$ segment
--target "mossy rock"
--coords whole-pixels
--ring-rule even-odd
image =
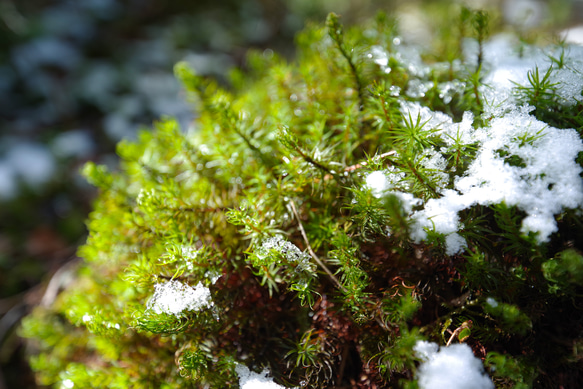
[[[57,387],[145,388],[236,387],[245,366],[256,372],[267,368],[276,383],[288,387],[416,387],[421,358],[413,349],[423,340],[441,343],[464,342],[483,360],[492,381],[499,387],[569,385],[580,381],[583,316],[577,300],[583,291],[574,270],[579,264],[583,230],[579,217],[583,203],[580,130],[583,124],[581,88],[566,96],[559,85],[583,71],[581,52],[561,45],[546,47],[549,56],[512,39],[489,41],[485,13],[464,10],[445,21],[456,25],[435,54],[408,46],[395,21],[383,14],[361,27],[344,28],[332,13],[324,26],[312,26],[298,36],[298,58],[293,64],[268,51],[249,54],[247,71],[234,71],[227,89],[180,63],[175,70],[200,115],[190,129],[181,129],[173,118],[164,118],[133,142],[122,142],[117,149],[122,162],[116,173],[89,163],[84,171],[89,181],[102,189],[89,220],[90,237],[78,253],[83,259],[75,278],[49,307],[39,307],[24,321],[21,332],[38,351],[31,359],[40,383]],[[535,61],[547,77],[536,79]],[[509,82],[501,72],[513,71]]]

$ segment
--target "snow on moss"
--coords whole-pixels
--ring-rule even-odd
[[[439,350],[439,346],[434,343],[423,341],[418,341],[414,348],[417,357],[423,361],[417,371],[418,383],[420,389],[494,389],[494,384],[484,371],[482,363],[479,359],[475,357],[470,347],[465,344],[455,344],[448,347],[444,347]]]
[[[486,113],[499,113],[500,109],[511,107],[515,102],[515,96],[512,92],[517,85],[525,87],[529,86],[528,73],[538,69],[541,78],[550,70],[550,84],[555,84],[554,92],[559,96],[558,103],[565,106],[572,106],[583,99],[581,92],[583,88],[583,47],[574,45],[565,47],[558,47],[550,51],[531,46],[524,46],[518,51],[518,45],[513,39],[506,35],[497,35],[485,46],[486,72],[484,80],[484,85],[481,89],[486,98]]]
[[[366,184],[371,190],[373,195],[378,198],[382,196],[385,192],[385,191],[389,190],[392,186],[388,179],[383,171],[375,171],[368,174],[366,178]]]
[[[185,311],[198,311],[204,308],[212,307],[213,303],[211,297],[210,290],[199,282],[194,288],[177,280],[173,280],[163,283],[155,284],[155,291],[153,296],[147,305],[147,309],[159,314],[163,313],[170,314],[177,316]]]
[[[583,48],[569,47],[555,50],[549,54],[538,48],[526,47],[520,52],[507,36],[498,36],[486,45],[485,85],[481,90],[485,100],[484,117],[490,121],[486,127],[473,128],[474,117],[471,112],[464,112],[461,123],[454,123],[452,118],[444,113],[432,111],[416,102],[401,101],[401,114],[405,117],[419,118],[424,127],[435,131],[433,136],[440,137],[447,147],[437,150],[431,149],[421,156],[421,163],[431,174],[438,186],[437,191],[440,197],[427,200],[422,209],[412,214],[414,222],[411,238],[417,242],[426,239],[428,229],[445,235],[446,253],[452,255],[462,251],[466,245],[465,240],[458,233],[462,227],[458,214],[460,211],[476,205],[488,206],[501,203],[518,208],[526,213],[521,228],[522,234],[535,233],[539,242],[547,242],[552,234],[558,230],[554,216],[567,209],[575,209],[583,205],[583,184],[580,178],[581,168],[575,161],[579,153],[583,151],[583,145],[575,129],[556,129],[536,119],[532,113],[534,107],[517,104],[516,86],[528,87],[528,73],[538,67],[542,75],[553,65],[552,82],[557,83],[556,93],[560,104],[571,105],[582,99],[583,81]],[[453,187],[448,184],[447,175],[458,172],[446,170],[445,152],[455,144],[478,147],[475,158],[465,173],[453,177]],[[376,197],[393,193],[390,189],[397,186],[400,179],[392,169],[368,173],[366,183]],[[560,67],[550,59],[549,55],[556,59],[563,55]]]
[[[396,190],[391,190],[398,186],[399,181],[403,178],[404,174],[395,172],[394,169],[389,168],[389,169],[382,171],[374,171],[368,174],[365,179],[366,185],[372,192],[375,197],[379,198],[384,195],[391,195],[396,196],[399,200],[403,209],[406,214],[411,214],[413,208],[421,203],[421,199],[415,198],[413,194],[405,192],[401,192]]]
[[[296,246],[279,235],[277,236],[271,237],[263,241],[262,245],[256,253],[257,257],[264,257],[268,255],[270,250],[275,250],[282,254],[288,262],[296,263],[299,270],[313,270],[314,265],[310,261],[310,256],[302,251]]]
[[[270,373],[266,367],[261,373],[256,373],[248,369],[245,365],[241,364],[237,364],[235,370],[239,377],[239,384],[241,389],[285,389],[286,387],[277,384],[269,377]]]
[[[549,235],[557,230],[553,215],[560,213],[564,208],[576,208],[583,205],[583,185],[580,178],[581,168],[575,161],[579,152],[583,151],[583,145],[576,131],[571,129],[561,130],[546,125],[527,113],[527,109],[520,109],[502,117],[494,119],[487,132],[489,136],[483,142],[479,153],[469,170],[469,174],[456,182],[456,188],[476,202],[482,204],[505,202],[509,205],[514,205],[526,212],[527,216],[522,225],[522,233],[536,232],[540,242],[548,241]]]
[[[549,126],[530,115],[531,106],[517,108],[504,116],[493,119],[489,127],[477,130],[473,138],[480,143],[480,149],[465,175],[456,178],[453,190],[443,190],[442,197],[428,200],[423,210],[414,215],[419,230],[412,235],[419,241],[427,236],[422,228],[433,228],[438,232],[446,235],[457,233],[461,227],[458,212],[474,205],[491,205],[503,202],[510,206],[516,206],[527,214],[522,223],[521,232],[525,234],[531,232],[536,233],[539,242],[546,242],[558,228],[554,216],[566,209],[574,209],[583,205],[583,184],[580,178],[581,168],[575,161],[579,152],[583,152],[583,145],[576,131],[571,129],[560,130]],[[459,252],[465,243],[457,237],[446,241],[448,254]]]

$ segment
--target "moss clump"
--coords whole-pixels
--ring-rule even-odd
[[[578,218],[583,202],[579,153],[583,150],[579,130],[583,122],[580,91],[568,103],[551,88],[537,94],[534,81],[505,89],[491,76],[504,67],[489,60],[487,16],[463,9],[456,34],[449,34],[442,53],[430,57],[402,44],[395,21],[382,14],[364,27],[345,29],[333,13],[324,27],[313,26],[298,36],[298,61],[290,64],[276,55],[250,54],[248,72],[235,72],[228,91],[180,63],[175,71],[201,112],[192,130],[184,133],[172,118],[163,119],[135,142],[122,142],[117,149],[122,161],[118,173],[90,164],[84,169],[88,179],[102,190],[89,221],[90,237],[78,254],[85,259],[74,280],[49,308],[39,308],[24,321],[22,331],[40,351],[31,360],[41,383],[58,387],[236,387],[243,364],[257,372],[268,368],[276,382],[289,387],[414,387],[420,359],[413,349],[422,339],[440,343],[465,342],[484,363],[497,387],[549,387],[550,383],[573,384],[580,380],[583,315],[577,299],[581,294],[581,224]],[[552,112],[553,128],[541,122]],[[556,145],[555,139],[568,140],[566,149]]]

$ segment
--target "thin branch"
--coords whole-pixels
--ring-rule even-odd
[[[292,199],[290,203],[293,212],[298,222],[299,228],[306,245],[309,253],[316,262],[328,275],[336,286],[340,289],[345,293],[348,293],[348,291],[339,281],[335,276],[329,269],[319,258],[313,250],[310,244],[306,234],[295,204]]]

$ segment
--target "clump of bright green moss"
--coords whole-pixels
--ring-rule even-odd
[[[488,14],[464,9],[451,18],[452,28],[438,52],[426,53],[406,45],[394,20],[382,14],[366,25],[345,29],[333,13],[324,26],[313,26],[297,36],[298,58],[292,64],[269,51],[249,54],[247,71],[234,71],[228,89],[198,75],[182,62],[175,70],[200,115],[191,129],[181,129],[171,117],[161,120],[135,142],[122,142],[117,149],[122,161],[117,173],[89,163],[83,171],[90,182],[102,189],[89,220],[90,237],[78,253],[84,260],[74,280],[49,308],[41,306],[23,322],[22,332],[38,350],[30,359],[41,383],[61,388],[144,388],[237,387],[243,365],[257,372],[267,368],[276,383],[288,387],[416,387],[425,361],[415,349],[427,342],[468,344],[496,387],[545,387],[559,383],[569,386],[582,378],[583,313],[580,298],[583,291],[582,223],[583,187],[581,180],[583,108],[581,88],[567,96],[560,85],[583,71],[583,54],[562,44],[540,50],[522,43],[489,41]],[[506,48],[509,52],[496,60],[495,53]],[[432,378],[424,374],[419,386]]]

